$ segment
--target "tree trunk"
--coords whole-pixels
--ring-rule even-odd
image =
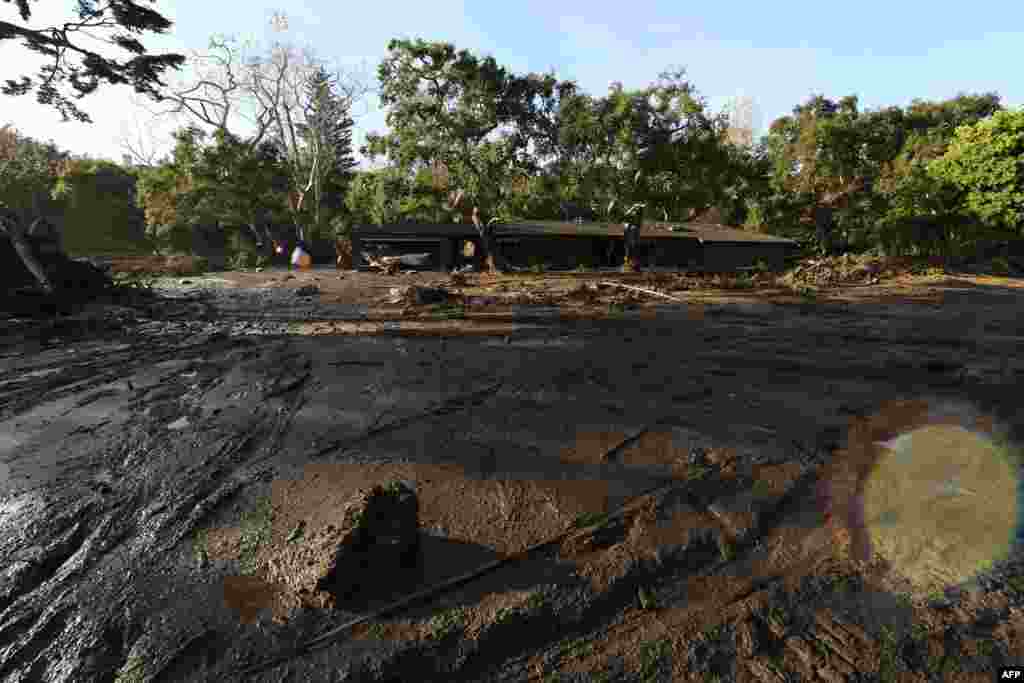
[[[479,218],[479,210],[477,206],[474,206],[472,216],[473,223],[481,239],[485,252],[485,261],[489,271],[501,273],[509,271],[508,264],[498,249],[496,241],[493,235],[493,225],[484,225]]]
[[[25,232],[17,215],[10,211],[3,211],[0,215],[0,229],[10,237],[13,246],[27,269],[36,279],[46,293],[52,293],[54,288],[42,265],[34,254],[25,238]]]

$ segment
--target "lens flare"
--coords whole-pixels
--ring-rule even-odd
[[[882,449],[864,483],[863,512],[873,552],[885,559],[925,595],[966,581],[1009,554],[1018,534],[1021,501],[1018,496],[1018,465],[1014,450],[988,434],[945,421],[917,426],[875,446]]]

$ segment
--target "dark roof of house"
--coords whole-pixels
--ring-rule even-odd
[[[700,242],[728,243],[795,244],[792,240],[715,224],[687,223],[650,223],[643,226],[640,238],[659,238],[694,239]],[[562,236],[605,237],[623,237],[623,223],[582,223],[551,221],[527,222],[495,225],[495,237]],[[477,232],[472,224],[408,224],[374,225],[359,225],[353,230],[360,238],[410,236],[467,238],[476,236]]]

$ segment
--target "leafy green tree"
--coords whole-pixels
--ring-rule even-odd
[[[149,231],[162,246],[178,251],[189,251],[198,232],[210,232],[209,237],[219,243],[227,236],[223,232],[243,228],[250,232],[257,244],[269,238],[267,225],[285,217],[288,178],[277,148],[271,141],[265,141],[253,147],[248,140],[241,139],[222,129],[216,131],[208,143],[206,133],[193,126],[177,131],[173,158],[161,166],[142,172],[139,184],[139,196],[145,211]]]
[[[539,100],[552,95],[557,81],[551,76],[516,76],[489,57],[481,59],[448,43],[429,43],[422,40],[392,40],[378,71],[381,103],[388,109],[389,134],[368,136],[365,151],[371,158],[386,156],[396,166],[411,174],[418,168],[440,163],[446,168],[454,192],[451,207],[456,210],[461,203],[470,208],[491,268],[502,269],[509,267],[496,248],[491,225],[497,214],[509,178],[534,168],[528,145],[536,136],[540,110]]]
[[[791,231],[792,236],[813,238],[824,250],[842,242],[859,249],[874,246],[907,250],[915,242],[929,249],[947,249],[956,243],[966,228],[951,201],[949,190],[918,167],[944,154],[956,125],[979,120],[999,108],[998,95],[963,95],[941,102],[914,101],[906,110],[893,107],[872,111],[860,111],[855,95],[834,101],[817,94],[793,110],[793,114],[775,120],[763,145],[771,164],[771,183],[757,200],[761,220],[770,219],[786,232],[785,225],[803,226]]]
[[[132,85],[136,92],[160,100],[161,76],[168,68],[178,69],[185,60],[184,56],[176,54],[150,55],[136,36],[146,33],[163,34],[173,24],[156,11],[131,0],[110,0],[100,3],[95,0],[77,0],[76,18],[58,26],[38,30],[0,20],[0,41],[20,38],[27,49],[48,58],[48,63],[41,67],[36,80],[24,75],[18,81],[7,79],[0,90],[5,95],[24,95],[35,89],[38,103],[55,107],[66,121],[71,117],[84,122],[92,121],[68,96],[79,99],[95,91],[101,83]],[[112,59],[85,48],[76,42],[76,33],[93,37],[105,34],[109,36],[107,42],[133,55],[127,60]],[[32,14],[29,0],[13,0],[21,20],[28,23]]]
[[[944,156],[928,163],[928,171],[931,176],[951,184],[963,192],[963,198],[966,209],[985,223],[1015,236],[1024,235],[1024,110],[1008,111],[1004,109],[977,123],[959,126]]]

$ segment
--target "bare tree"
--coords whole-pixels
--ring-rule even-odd
[[[184,116],[202,128],[230,133],[243,140],[252,152],[265,140],[272,140],[285,158],[290,180],[289,209],[300,240],[307,237],[303,217],[311,194],[315,194],[318,180],[322,178],[333,150],[319,143],[321,136],[302,136],[301,129],[310,123],[306,106],[309,77],[325,63],[308,50],[278,41],[264,55],[252,54],[252,42],[240,42],[235,37],[213,36],[206,52],[193,52],[188,60],[195,74],[191,80],[173,87],[165,96],[171,105],[158,112],[157,116]],[[356,74],[338,69],[332,75],[332,91],[352,106],[371,90]],[[287,16],[276,12],[270,21],[277,32],[287,31]],[[252,135],[241,135],[239,129],[248,126]]]
[[[321,124],[312,115],[308,93],[309,85],[318,71],[326,69],[323,61],[309,49],[301,49],[285,42],[276,42],[265,58],[251,60],[247,65],[248,74],[245,83],[261,117],[265,118],[269,130],[286,158],[291,182],[289,207],[300,241],[307,238],[303,216],[307,200],[311,194],[315,196],[335,151],[332,145],[324,144],[324,135],[303,135],[302,131]],[[330,76],[332,92],[347,104],[349,110],[370,92],[369,86],[354,73],[336,69]],[[272,21],[279,32],[287,31],[287,16],[277,12]]]
[[[132,116],[130,122],[126,122],[122,126],[119,142],[122,153],[127,159],[126,163],[138,165],[153,166],[157,165],[162,157],[157,139],[158,135],[154,129],[155,118],[151,117],[150,123],[143,123],[137,111]],[[145,106],[138,98],[133,96],[132,103],[137,108],[145,108]]]
[[[254,106],[249,66],[256,61],[246,55],[250,43],[240,43],[235,37],[216,35],[211,37],[207,52],[192,51],[188,61],[196,76],[187,83],[179,83],[164,95],[170,105],[155,113],[159,116],[184,116],[203,127],[232,134],[247,141],[250,148],[255,149],[263,140],[271,125],[270,112],[260,106]],[[245,137],[237,132],[239,126],[251,127],[253,134]]]

